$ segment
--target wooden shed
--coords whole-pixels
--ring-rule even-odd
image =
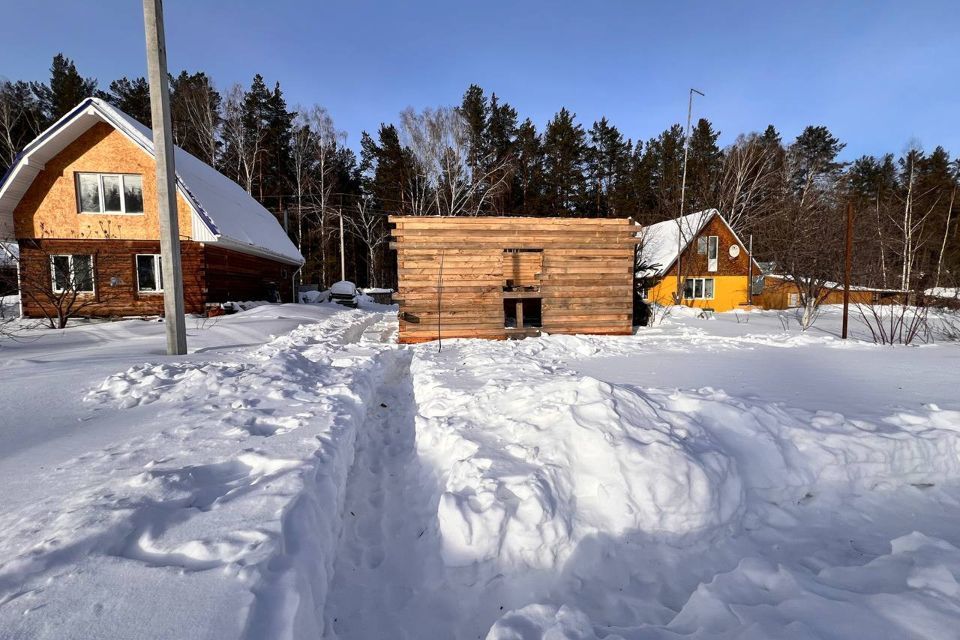
[[[389,217],[394,226],[392,247],[397,251],[399,291],[393,297],[400,307],[400,343],[424,342],[441,338],[466,337],[500,339],[549,333],[622,335],[632,333],[633,270],[636,227],[629,219],[501,217]]]

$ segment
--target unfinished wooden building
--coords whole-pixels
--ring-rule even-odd
[[[389,220],[394,227],[391,247],[397,250],[399,288],[394,297],[400,308],[400,343],[411,343],[458,337],[501,339],[550,333],[573,334],[630,334],[632,330],[632,296],[636,226],[628,219],[606,219],[507,217],[393,217]]]

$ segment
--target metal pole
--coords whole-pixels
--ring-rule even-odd
[[[853,217],[853,206],[852,202],[848,202],[847,207],[847,217],[845,247],[844,283],[843,300],[842,339],[847,339],[848,335],[848,317],[850,290],[850,285],[852,262]]]
[[[752,242],[752,235],[750,233],[748,243],[748,306],[752,306],[753,273]]]
[[[676,296],[678,303],[682,301],[683,297],[681,261],[683,245],[683,227],[682,220],[684,213],[685,189],[687,170],[687,165],[692,115],[692,104],[693,94],[696,93],[701,96],[705,96],[705,94],[693,88],[689,90],[688,109],[688,114],[686,132],[684,142],[684,155],[682,175],[681,195],[680,204],[680,216],[678,219],[678,247],[676,265],[677,274],[676,283],[677,291]]]
[[[183,355],[187,352],[181,259],[176,197],[176,180],[166,58],[162,0],[143,0],[147,60],[154,142],[162,272],[164,287],[164,312],[168,355]]]
[[[340,237],[340,248],[341,270],[341,280],[346,281],[345,270],[345,260],[344,237],[344,232],[342,208],[341,206],[338,210],[339,217]]]

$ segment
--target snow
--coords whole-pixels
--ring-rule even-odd
[[[332,284],[330,288],[330,294],[345,295],[351,296],[356,294],[356,287],[353,282],[345,281],[339,281]]]
[[[960,288],[935,287],[925,290],[925,295],[946,298],[960,298]]]
[[[0,519],[0,637],[402,638],[575,639],[726,638],[955,638],[960,614],[960,344],[890,347],[863,342],[867,330],[854,321],[852,341],[838,339],[839,315],[831,306],[806,333],[783,312],[719,313],[708,319],[678,312],[632,336],[549,336],[521,341],[454,340],[404,347],[395,344],[396,308],[362,302],[360,311],[329,304],[265,305],[191,327],[189,356],[164,358],[161,322],[128,321],[33,333],[30,341],[2,342],[0,481],[6,489]]]

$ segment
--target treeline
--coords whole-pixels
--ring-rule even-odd
[[[231,177],[288,224],[289,232],[307,258],[304,281],[328,284],[339,277],[339,216],[349,235],[348,276],[364,284],[391,286],[395,277],[387,246],[386,213],[413,215],[488,215],[509,214],[629,217],[646,224],[676,217],[681,210],[720,209],[741,236],[753,235],[756,258],[776,264],[775,269],[811,283],[811,295],[841,278],[845,207],[851,202],[855,210],[855,278],[859,284],[899,289],[957,286],[960,275],[960,227],[957,223],[959,162],[940,146],[927,153],[913,144],[900,154],[861,157],[849,164],[838,160],[845,145],[824,126],[808,126],[794,140],[784,141],[774,126],[741,135],[724,149],[718,145],[719,131],[705,118],[692,126],[687,153],[686,189],[682,189],[685,130],[677,123],[648,140],[631,139],[603,117],[587,128],[562,107],[541,129],[496,95],[470,85],[457,106],[402,111],[397,121],[361,135],[359,159],[346,145],[346,138],[321,106],[289,108],[278,83],[271,88],[258,74],[247,89],[234,85],[221,94],[205,74],[183,72],[171,79],[171,102],[176,143]],[[46,126],[88,95],[99,95],[149,126],[149,87],[143,78],[115,80],[103,91],[95,79],[83,77],[69,58],[55,57],[49,82],[6,82],[0,88],[0,165],[10,163],[18,150]]]

